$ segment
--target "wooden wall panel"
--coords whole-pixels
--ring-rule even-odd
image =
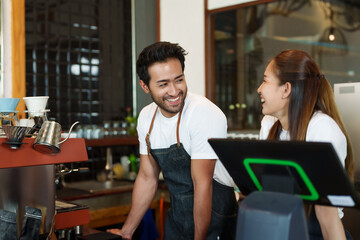
[[[11,29],[12,45],[12,61],[12,97],[17,98],[21,98],[26,96],[26,91],[25,68],[25,0],[11,0],[11,19],[12,25]],[[21,100],[18,105],[17,109],[15,109],[19,111],[19,117],[25,117],[24,111],[25,109],[25,104],[23,100]]]

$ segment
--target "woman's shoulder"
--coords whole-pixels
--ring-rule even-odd
[[[335,120],[328,115],[320,111],[316,111],[313,115],[309,123],[307,134],[308,138],[313,138],[313,137],[317,138],[321,135],[321,138],[328,138],[329,142],[334,136],[334,138],[338,138],[345,139],[344,135],[342,131],[338,125]]]
[[[278,119],[275,117],[269,115],[265,115],[262,120],[261,123],[261,127],[259,135],[259,139],[266,139],[268,135],[270,130],[274,124]]]
[[[344,166],[347,152],[347,142],[346,138],[344,134],[338,125],[335,120],[328,115],[319,111],[314,113],[312,119],[310,120],[307,132],[306,140],[314,142],[328,142],[332,143],[332,144],[338,155],[338,156]]]
[[[314,126],[332,127],[336,127],[339,128],[335,120],[328,115],[320,111],[318,111],[314,113],[309,123],[309,127]]]
[[[269,115],[265,115],[262,120],[261,123],[261,127],[270,128],[271,128],[278,119],[275,117]]]

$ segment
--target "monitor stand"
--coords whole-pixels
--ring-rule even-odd
[[[303,200],[298,195],[283,193],[262,191],[264,192],[254,191],[247,196],[242,202],[239,208],[237,221],[236,240],[261,240],[265,239],[274,240],[286,240],[290,239],[295,240],[309,240],[306,218],[303,207]]]
[[[284,174],[280,175],[273,174],[265,171],[261,176],[263,191],[256,191],[249,194],[241,203],[238,213],[237,225],[236,240],[243,240],[247,239],[258,240],[264,239],[275,240],[309,240],[306,216],[303,207],[303,201],[301,197],[295,194],[300,193],[300,187],[294,176]]]

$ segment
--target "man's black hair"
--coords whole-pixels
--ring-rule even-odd
[[[140,79],[148,86],[150,80],[150,76],[148,72],[148,67],[157,62],[164,62],[171,58],[175,58],[179,60],[181,64],[182,70],[184,72],[185,64],[184,66],[185,58],[186,53],[184,49],[175,43],[165,42],[157,42],[143,49],[138,58],[136,63],[137,69],[137,73]]]

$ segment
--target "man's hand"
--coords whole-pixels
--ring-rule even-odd
[[[129,234],[127,234],[123,233],[121,229],[108,229],[107,232],[117,235],[120,235],[123,239],[127,240],[131,240],[132,236]]]
[[[140,155],[140,168],[137,177],[135,181],[133,190],[132,195],[132,200],[131,209],[122,229],[110,229],[106,231],[123,237],[123,239],[131,239],[133,234],[141,221],[145,213],[148,209],[155,195],[157,189],[158,181],[160,170],[159,166],[155,160],[147,155]]]

